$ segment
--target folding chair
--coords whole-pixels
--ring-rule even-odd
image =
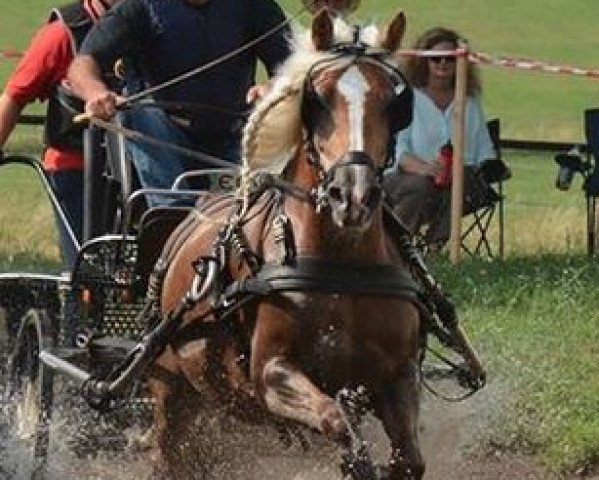
[[[496,152],[496,158],[485,162],[480,168],[477,173],[480,183],[477,191],[470,196],[467,195],[464,203],[465,227],[462,233],[461,242],[462,250],[471,255],[485,253],[490,257],[494,257],[489,238],[489,228],[496,212],[498,213],[499,247],[499,255],[502,259],[504,252],[504,205],[503,184],[511,175],[510,171],[501,158],[500,139],[500,124],[499,119],[494,119],[486,123]],[[473,240],[474,247],[470,246]]]
[[[587,145],[587,162],[592,166],[590,172],[585,177],[585,181],[583,187],[586,196],[587,210],[587,251],[589,255],[593,255],[595,251],[596,237],[596,200],[599,195],[599,108],[589,109],[584,111],[584,120],[585,134]]]

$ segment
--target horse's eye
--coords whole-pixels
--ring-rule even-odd
[[[331,123],[332,117],[330,109],[326,101],[326,99],[313,89],[308,89],[304,92],[304,96],[301,108],[302,121],[308,130],[313,132]]]

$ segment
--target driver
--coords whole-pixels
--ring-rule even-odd
[[[240,162],[240,139],[247,94],[254,83],[258,59],[263,63],[269,77],[290,52],[288,41],[289,31],[284,14],[274,0],[255,0],[251,2],[236,0],[127,0],[109,13],[90,33],[69,71],[69,77],[75,91],[85,102],[85,111],[104,120],[112,117],[123,99],[112,93],[100,78],[99,72],[120,57],[124,58],[128,66],[137,70],[136,77],[141,79],[141,89],[156,86],[206,63],[215,62],[215,66],[185,80],[156,91],[153,95],[155,102],[149,106],[133,105],[122,113],[124,124],[130,128],[157,139],[194,149],[236,163]],[[142,188],[170,188],[177,176],[186,171],[211,166],[183,157],[169,149],[127,141],[127,151],[135,165]],[[271,31],[262,41],[228,59],[224,57],[251,41]],[[156,197],[147,199],[150,207],[166,200]]]

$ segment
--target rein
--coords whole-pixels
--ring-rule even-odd
[[[233,109],[214,104],[179,101],[158,100],[152,98],[148,99],[141,99],[135,106],[147,108],[159,108],[171,115],[181,115],[183,118],[191,112],[198,112],[211,111],[221,113],[233,117],[245,119],[251,114],[252,108],[247,108],[244,110]]]
[[[135,141],[172,150],[187,156],[213,165],[219,167],[230,169],[239,169],[239,164],[229,161],[204,153],[185,147],[180,146],[173,143],[163,141],[134,130],[121,126],[109,121],[106,121],[96,117],[91,117],[88,121],[106,130],[116,133],[121,134],[126,138]]]
[[[456,403],[464,400],[475,394],[481,387],[471,383],[468,378],[468,373],[463,366],[460,365],[453,362],[433,349],[427,346],[426,350],[434,356],[450,367],[450,368],[443,372],[439,372],[438,376],[442,378],[448,378],[452,376],[457,376],[458,384],[464,388],[469,389],[464,394],[455,396],[446,395],[433,388],[425,378],[426,374],[423,370],[421,361],[420,366],[420,383],[430,394],[449,403]]]

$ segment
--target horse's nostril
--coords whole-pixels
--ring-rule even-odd
[[[364,197],[363,204],[372,211],[378,206],[380,202],[382,197],[381,190],[379,187],[375,187],[373,186],[368,189]]]
[[[342,190],[340,187],[336,186],[333,186],[329,187],[328,192],[330,199],[337,202],[341,202],[343,201],[343,197]]]

